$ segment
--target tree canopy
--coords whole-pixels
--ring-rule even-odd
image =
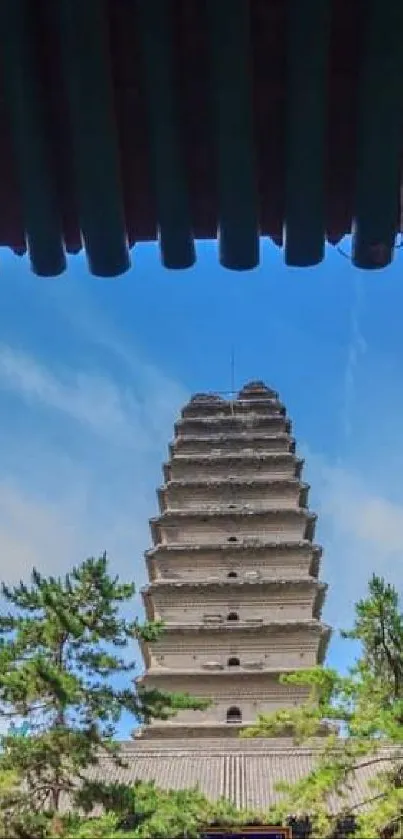
[[[396,589],[374,574],[370,581],[367,596],[356,604],[354,627],[341,636],[360,642],[360,654],[346,677],[327,667],[317,667],[282,677],[282,682],[309,686],[309,699],[301,706],[259,716],[256,724],[243,732],[241,736],[250,737],[279,735],[291,729],[297,742],[311,745],[316,750],[317,758],[311,771],[295,784],[278,786],[283,795],[280,804],[272,808],[271,816],[284,822],[291,812],[309,816],[314,837],[332,837],[343,820],[345,835],[354,830],[356,837],[392,837],[403,819],[403,618]],[[371,767],[372,780],[362,789],[362,798],[351,805],[351,791],[360,772]]]
[[[264,815],[245,810],[240,810],[228,800],[222,799],[216,802],[210,801],[197,789],[163,790],[151,783],[137,782],[131,787],[117,784],[105,785],[103,790],[99,787],[94,793],[103,806],[104,814],[97,819],[86,822],[76,817],[65,821],[65,839],[83,839],[94,835],[111,839],[181,839],[198,839],[209,825],[233,826],[264,822]],[[87,801],[82,798],[80,802],[88,807],[93,797],[90,788]],[[100,832],[90,833],[94,828]]]
[[[137,619],[129,620],[122,613],[132,600],[135,590],[133,583],[123,583],[109,572],[106,554],[98,558],[89,558],[63,577],[44,577],[34,568],[29,586],[23,582],[11,588],[3,584],[2,593],[8,610],[0,614],[0,713],[3,719],[28,721],[31,725],[29,738],[18,725],[1,739],[0,772],[5,780],[14,781],[10,790],[2,795],[2,813],[9,832],[28,829],[31,836],[58,813],[66,796],[74,801],[78,785],[83,796],[89,782],[87,770],[98,762],[103,753],[109,754],[117,763],[121,762],[116,736],[117,727],[123,711],[128,711],[136,721],[148,722],[154,717],[165,718],[182,708],[204,708],[207,702],[182,694],[169,694],[153,690],[136,689],[130,677],[135,665],[127,656],[134,639],[156,640],[164,628],[160,622],[139,623]]]
[[[310,772],[292,785],[281,785],[282,800],[266,814],[239,811],[228,801],[209,802],[199,790],[159,790],[153,783],[109,784],[91,779],[91,770],[105,753],[117,764],[125,765],[115,736],[122,711],[129,711],[140,723],[167,717],[182,708],[205,708],[207,701],[186,695],[136,689],[131,677],[135,665],[129,656],[132,639],[156,640],[164,630],[162,623],[126,619],[135,587],[111,575],[105,555],[87,560],[63,577],[44,577],[34,569],[30,583],[2,589],[6,608],[0,616],[0,715],[15,726],[2,739],[0,758],[0,834],[20,839],[44,837],[134,839],[197,839],[210,824],[235,825],[249,823],[286,824],[292,822],[297,836],[310,834],[318,839],[350,836],[392,839],[403,819],[403,618],[396,589],[377,576],[372,576],[367,595],[356,604],[354,626],[342,636],[360,643],[358,659],[346,676],[320,666],[282,677],[282,681],[309,686],[309,699],[302,705],[259,716],[256,723],[242,734],[247,737],[277,736],[291,730],[297,743],[314,746],[316,759]],[[357,786],[357,776],[365,769],[371,769],[372,783]],[[361,798],[352,804],[351,790],[360,788]],[[68,816],[64,811],[66,795],[74,808]],[[93,805],[101,806],[102,814],[94,818]]]

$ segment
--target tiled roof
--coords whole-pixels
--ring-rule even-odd
[[[249,269],[259,263],[259,234],[271,237],[279,246],[284,240],[286,264],[300,266],[316,264],[323,258],[325,239],[336,244],[354,225],[353,262],[360,267],[382,267],[392,259],[395,234],[400,227],[399,194],[402,142],[403,38],[403,4],[387,0],[310,0],[293,4],[290,16],[284,0],[56,0],[17,0],[1,3],[0,134],[0,242],[23,254],[27,246],[34,273],[47,276],[64,272],[66,255],[85,248],[92,274],[112,277],[129,269],[131,248],[137,241],[159,240],[162,264],[177,269],[189,267],[195,260],[194,238],[215,238],[219,229],[219,259],[229,269]]]
[[[242,809],[247,807],[264,810],[279,800],[280,795],[275,788],[280,781],[293,783],[310,771],[314,764],[317,753],[311,749],[289,745],[290,741],[283,744],[277,740],[269,741],[216,741],[212,740],[195,747],[184,742],[173,746],[161,744],[152,746],[148,743],[128,743],[123,745],[123,756],[127,767],[123,768],[116,767],[110,759],[103,758],[99,766],[91,772],[92,776],[105,781],[131,783],[138,779],[144,781],[155,781],[156,785],[166,789],[191,788],[197,785],[208,798],[215,800],[223,796]],[[348,799],[351,805],[357,805],[368,793],[368,781],[380,770],[379,766],[364,766],[355,776],[353,787]],[[330,802],[331,811],[336,812],[343,807],[344,801],[335,799]]]

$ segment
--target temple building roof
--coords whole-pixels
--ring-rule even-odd
[[[286,0],[84,0],[16,0],[2,4],[0,91],[0,242],[22,255],[27,249],[33,272],[42,276],[56,276],[66,269],[66,255],[85,250],[92,275],[111,277],[124,273],[131,265],[130,249],[138,242],[158,241],[163,266],[175,269],[189,268],[196,260],[195,239],[219,239],[219,263],[232,270],[252,269],[260,262],[259,236],[269,237],[284,250],[284,261],[291,266],[317,265],[324,257],[325,241],[334,245],[353,230],[353,263],[360,268],[382,268],[392,260],[396,234],[402,228],[399,208],[402,146],[403,5],[382,0],[323,0],[294,4],[288,16]]]
[[[159,786],[166,789],[178,789],[199,786],[200,790],[212,801],[224,796],[238,807],[265,810],[282,797],[275,787],[280,782],[292,783],[310,771],[314,766],[317,753],[314,749],[293,746],[292,740],[240,740],[235,737],[224,745],[222,740],[211,738],[196,744],[184,740],[180,743],[168,739],[163,747],[150,741],[137,740],[123,744],[123,755],[127,768],[116,768],[110,759],[102,758],[100,766],[91,771],[91,776],[105,781],[132,783],[137,779],[148,781],[152,779]],[[373,765],[366,765],[356,773],[344,804],[357,805],[368,796],[370,782],[379,768]],[[339,812],[341,808],[340,798],[330,798],[329,807],[331,812]]]

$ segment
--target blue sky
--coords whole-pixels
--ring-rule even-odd
[[[260,268],[240,275],[219,268],[216,243],[200,243],[196,267],[184,272],[168,272],[161,267],[156,245],[137,246],[131,271],[117,280],[99,280],[89,275],[84,256],[70,258],[67,274],[54,280],[40,280],[30,273],[27,261],[2,250],[0,257],[0,535],[1,577],[11,582],[27,574],[34,563],[43,573],[65,571],[71,564],[106,549],[118,573],[144,585],[143,551],[150,545],[148,519],[158,509],[155,495],[175,416],[192,391],[227,390],[231,387],[231,348],[235,350],[235,386],[261,378],[279,391],[292,418],[300,449],[306,457],[306,478],[311,484],[311,507],[320,514],[317,539],[325,548],[322,578],[331,583],[324,617],[337,628],[349,622],[353,600],[362,595],[373,570],[383,574],[401,589],[403,580],[403,398],[402,257],[398,251],[393,265],[382,272],[361,273],[338,251],[329,247],[324,264],[308,270],[286,269],[281,251],[267,242],[263,244]],[[350,646],[334,637],[328,662],[345,668],[351,657]],[[342,248],[348,253],[351,245],[347,239]]]

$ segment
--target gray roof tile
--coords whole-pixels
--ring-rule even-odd
[[[116,767],[110,758],[102,758],[100,765],[91,771],[91,777],[112,782],[132,783],[136,780],[155,781],[156,785],[166,789],[191,788],[197,786],[208,798],[215,800],[223,796],[227,798],[240,808],[266,809],[280,799],[280,795],[275,788],[278,781],[295,782],[312,768],[318,753],[315,749],[282,745],[275,741],[271,744],[267,741],[252,742],[238,741],[237,745],[214,741],[188,746],[178,743],[175,748],[160,742],[152,745],[131,743],[123,744],[123,758],[127,764],[125,768]],[[349,804],[356,805],[365,798],[368,782],[380,770],[378,766],[364,766],[355,776],[353,789],[349,795]],[[340,798],[329,801],[333,811],[341,808]]]

